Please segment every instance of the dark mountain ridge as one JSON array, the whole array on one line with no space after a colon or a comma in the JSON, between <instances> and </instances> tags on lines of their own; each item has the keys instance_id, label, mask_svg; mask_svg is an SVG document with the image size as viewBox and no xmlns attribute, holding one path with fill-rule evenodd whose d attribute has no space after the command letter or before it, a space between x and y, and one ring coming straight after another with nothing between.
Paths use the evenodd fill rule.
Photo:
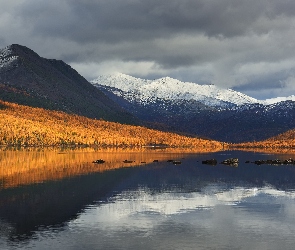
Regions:
<instances>
[{"instance_id":1,"label":"dark mountain ridge","mask_svg":"<svg viewBox=\"0 0 295 250\"><path fill-rule=\"evenodd\" d=\"M61 60L49 59L42 58L32 50L24 46L14 44L0 50L0 99L25 105L63 111L94 118L125 123L137 123L138 121L135 117L119 106L99 90L92 85L75 70Z\"/></svg>"}]
</instances>

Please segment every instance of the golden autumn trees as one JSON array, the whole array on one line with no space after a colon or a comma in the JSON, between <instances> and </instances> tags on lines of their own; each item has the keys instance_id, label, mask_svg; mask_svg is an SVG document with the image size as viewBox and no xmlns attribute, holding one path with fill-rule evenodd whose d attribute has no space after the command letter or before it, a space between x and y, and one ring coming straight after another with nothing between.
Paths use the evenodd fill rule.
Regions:
<instances>
[{"instance_id":1,"label":"golden autumn trees","mask_svg":"<svg viewBox=\"0 0 295 250\"><path fill-rule=\"evenodd\" d=\"M293 129L278 135L274 137L272 137L266 140L255 142L250 142L235 144L232 146L239 148L249 148L274 149L278 148L285 149L295 149L295 129Z\"/></svg>"},{"instance_id":2,"label":"golden autumn trees","mask_svg":"<svg viewBox=\"0 0 295 250\"><path fill-rule=\"evenodd\" d=\"M39 108L33 108L6 102L0 101L0 145L23 146L50 146L73 145L93 145L103 147L113 146L118 147L140 147L152 144L159 144L166 145L170 147L182 147L222 149L223 144L219 142L195 138L191 138L172 133L163 132L138 126L125 125L113 122L91 119L76 115L71 115L63 112L55 111L51 111Z\"/></svg>"}]
</instances>

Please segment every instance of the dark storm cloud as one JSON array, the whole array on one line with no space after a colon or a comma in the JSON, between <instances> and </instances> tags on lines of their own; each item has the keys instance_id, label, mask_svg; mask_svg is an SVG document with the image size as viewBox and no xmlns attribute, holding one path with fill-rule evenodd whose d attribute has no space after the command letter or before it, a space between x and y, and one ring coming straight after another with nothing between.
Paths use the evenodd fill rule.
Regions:
<instances>
[{"instance_id":1,"label":"dark storm cloud","mask_svg":"<svg viewBox=\"0 0 295 250\"><path fill-rule=\"evenodd\" d=\"M292 70L295 66L295 36L294 32L295 22L295 1L291 0L181 0L53 0L49 1L41 0L24 0L12 1L0 0L0 47L13 43L18 43L28 46L44 57L62 59L77 69L81 74L90 79L99 73L118 71L129 74L148 78L153 76L164 75L176 76L182 80L210 83L225 87L229 87L246 91L256 89L275 89L274 85L279 83L289 89L294 78Z\"/></svg>"},{"instance_id":2,"label":"dark storm cloud","mask_svg":"<svg viewBox=\"0 0 295 250\"><path fill-rule=\"evenodd\" d=\"M246 83L238 86L234 88L236 90L242 92L249 90L263 91L265 88L266 82L269 89L280 89L286 86L285 80L286 81L290 75L286 72L279 72L281 73L277 73L271 74L254 76L249 77L249 82Z\"/></svg>"},{"instance_id":3,"label":"dark storm cloud","mask_svg":"<svg viewBox=\"0 0 295 250\"><path fill-rule=\"evenodd\" d=\"M53 36L62 37L82 43L101 41L105 42L118 43L123 41L152 39L161 37L174 36L176 33L197 32L203 33L208 36L219 36L226 37L239 36L249 32L268 32L271 27L259 30L259 27L255 27L255 22L262 17L269 19L273 19L280 15L290 15L294 14L295 3L289 1L284 3L273 1L263 0L259 1L255 0L225 0L221 1L211 0L168 0L127 0L123 1L113 0L104 1L82 0L71 0L35 1L30 0L25 2L18 7L17 13L26 20L27 24L32 25L34 33L44 36Z\"/></svg>"},{"instance_id":4,"label":"dark storm cloud","mask_svg":"<svg viewBox=\"0 0 295 250\"><path fill-rule=\"evenodd\" d=\"M293 72L287 71L281 71L264 75L250 76L249 77L247 82L241 85L238 85L232 89L249 95L261 100L269 98L271 95L276 96L289 96L295 93L295 85L292 78L295 76L295 70ZM290 83L290 77L292 81Z\"/></svg>"}]
</instances>

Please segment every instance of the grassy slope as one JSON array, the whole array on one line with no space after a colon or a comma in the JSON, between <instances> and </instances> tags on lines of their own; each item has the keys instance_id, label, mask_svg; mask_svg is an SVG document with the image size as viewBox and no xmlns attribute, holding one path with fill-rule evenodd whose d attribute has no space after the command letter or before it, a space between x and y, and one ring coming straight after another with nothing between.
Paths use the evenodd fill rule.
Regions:
<instances>
[{"instance_id":1,"label":"grassy slope","mask_svg":"<svg viewBox=\"0 0 295 250\"><path fill-rule=\"evenodd\" d=\"M248 142L244 143L234 144L235 147L242 148L266 148L270 149L281 148L291 148L289 149L295 148L295 129L291 130L290 130L284 133L282 133L274 137L272 137L266 140L255 142Z\"/></svg>"},{"instance_id":2,"label":"grassy slope","mask_svg":"<svg viewBox=\"0 0 295 250\"><path fill-rule=\"evenodd\" d=\"M91 119L76 115L72 115L62 112L46 110L41 108L36 108L0 101L0 145L27 146L49 146L72 145L86 145L108 146L127 147L144 146L150 144L165 144L171 147L189 147L204 151L209 150L217 150L223 148L223 143L215 141L196 138L191 138L171 133L162 132L137 126L124 125L117 123Z\"/></svg>"}]
</instances>

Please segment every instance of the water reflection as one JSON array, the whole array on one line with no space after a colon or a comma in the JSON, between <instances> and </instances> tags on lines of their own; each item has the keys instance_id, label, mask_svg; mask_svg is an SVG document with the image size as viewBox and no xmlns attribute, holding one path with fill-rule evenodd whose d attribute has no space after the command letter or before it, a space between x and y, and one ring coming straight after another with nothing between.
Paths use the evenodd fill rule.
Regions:
<instances>
[{"instance_id":1,"label":"water reflection","mask_svg":"<svg viewBox=\"0 0 295 250\"><path fill-rule=\"evenodd\" d=\"M97 172L101 172L119 168L137 166L152 162L156 159L161 160L159 161L170 159L172 156L178 158L184 156L180 151L154 150L118 150L112 149L96 150L89 148L76 150L64 149L62 150L54 148L52 149L44 149L38 150L34 149L12 150L0 150L0 189L35 183L39 183L50 180L56 180L64 178ZM101 158L106 162L101 165L91 163L94 161ZM123 164L123 160L128 160L128 163Z\"/></svg>"},{"instance_id":2,"label":"water reflection","mask_svg":"<svg viewBox=\"0 0 295 250\"><path fill-rule=\"evenodd\" d=\"M8 156L13 156L14 161L10 160L10 164L1 156L1 171L4 184L0 193L0 248L59 249L216 249L293 249L295 228L295 166L281 166L244 164L245 160L275 158L295 158L292 154L271 155L258 153L231 151L208 154L185 154L178 152L158 152L154 151L136 152L92 152L88 151L72 152L67 151L62 153L53 150L29 153L3 152ZM214 158L220 162L224 159L238 157L240 161L238 168L219 164L210 166L202 164L202 160ZM93 164L92 160L103 158L107 164ZM173 165L168 159L180 159L183 164ZM122 163L126 158L136 162L128 164ZM22 165L18 176L16 160ZM30 159L34 162L24 163L22 159ZM24 179L17 177L23 175Z\"/></svg>"},{"instance_id":3,"label":"water reflection","mask_svg":"<svg viewBox=\"0 0 295 250\"><path fill-rule=\"evenodd\" d=\"M90 249L94 246L102 246L107 249L147 249L278 249L282 247L286 249L293 249L294 243L293 236L295 232L294 223L294 194L278 191L270 187L249 189L245 190L239 187L221 193L219 187L215 185L206 187L199 192L185 193L164 192L155 194L152 190L146 189L130 190L117 195L110 202L91 207L77 219L68 225L74 234L92 232L86 242L83 241L83 245ZM66 235L78 245L80 244L66 233L62 238Z\"/></svg>"}]
</instances>

